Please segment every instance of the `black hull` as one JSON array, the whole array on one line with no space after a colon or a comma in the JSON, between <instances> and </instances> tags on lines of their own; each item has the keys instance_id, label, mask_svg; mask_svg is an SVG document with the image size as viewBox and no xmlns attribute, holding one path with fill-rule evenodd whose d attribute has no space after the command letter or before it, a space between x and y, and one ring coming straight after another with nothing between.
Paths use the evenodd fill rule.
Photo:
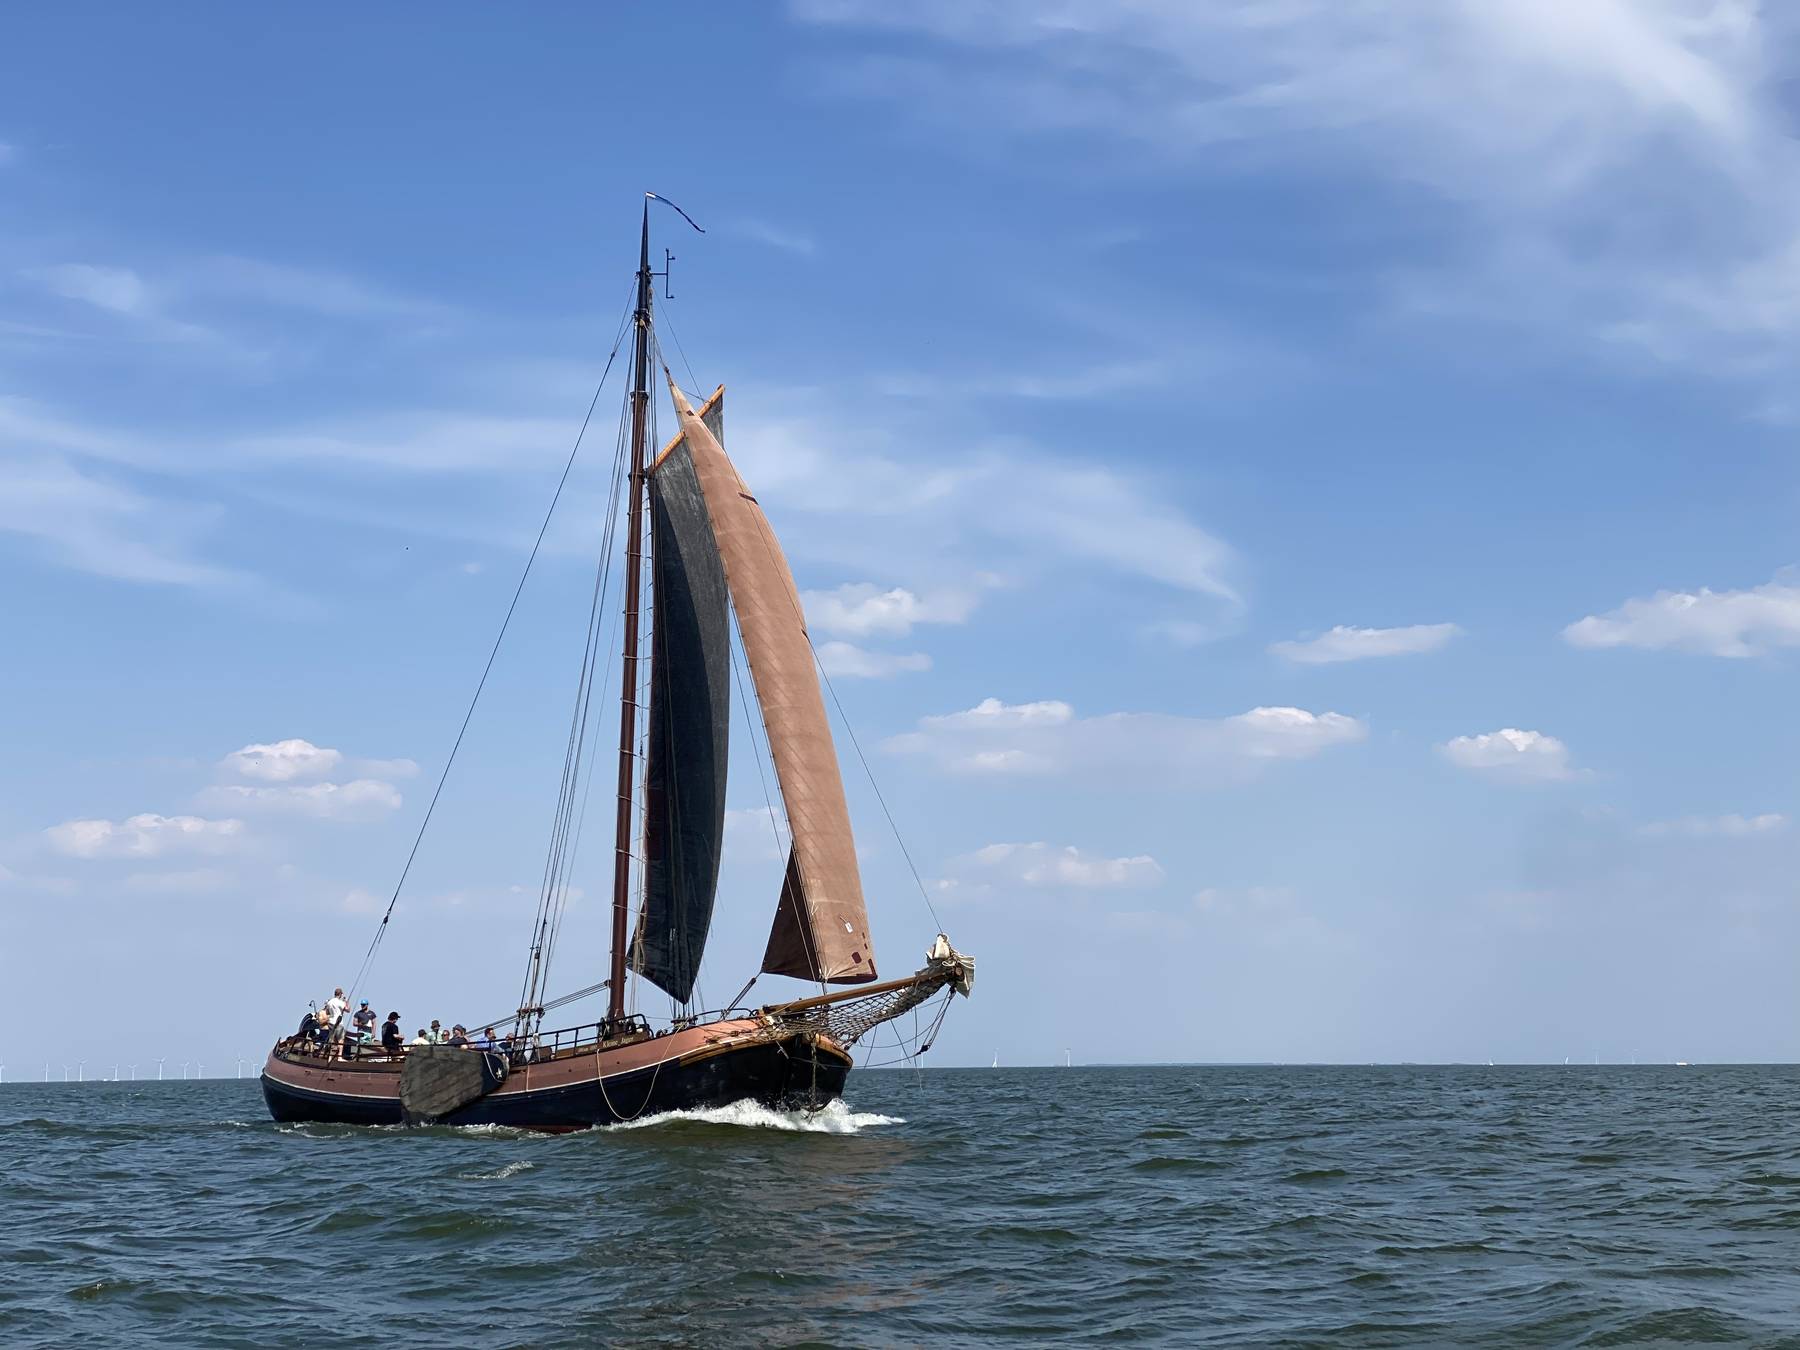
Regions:
<instances>
[{"instance_id":1,"label":"black hull","mask_svg":"<svg viewBox=\"0 0 1800 1350\"><path fill-rule=\"evenodd\" d=\"M723 1106L748 1099L776 1109L818 1107L841 1095L850 1067L848 1060L798 1041L746 1045L687 1064L670 1062L560 1085L504 1090L485 1096L447 1115L437 1123L455 1126L493 1125L552 1132L623 1123L664 1112ZM276 1121L390 1126L404 1124L396 1079L394 1095L349 1094L315 1089L275 1078L265 1069L261 1081L267 1107Z\"/></svg>"}]
</instances>

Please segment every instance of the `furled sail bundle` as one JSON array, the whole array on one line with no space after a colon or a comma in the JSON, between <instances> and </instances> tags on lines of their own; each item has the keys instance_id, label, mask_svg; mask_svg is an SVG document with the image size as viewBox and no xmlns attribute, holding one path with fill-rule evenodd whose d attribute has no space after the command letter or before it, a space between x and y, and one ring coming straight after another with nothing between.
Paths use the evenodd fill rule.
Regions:
<instances>
[{"instance_id":1,"label":"furled sail bundle","mask_svg":"<svg viewBox=\"0 0 1800 1350\"><path fill-rule=\"evenodd\" d=\"M877 974L846 801L797 589L774 531L713 433L671 380L670 386L681 424L681 447L661 461L657 477L678 461L692 469L710 521L761 710L792 837L792 846L762 971L829 983L859 983L874 980Z\"/></svg>"},{"instance_id":2,"label":"furled sail bundle","mask_svg":"<svg viewBox=\"0 0 1800 1350\"><path fill-rule=\"evenodd\" d=\"M691 999L711 923L721 857L727 781L730 702L729 597L713 531L685 436L667 447L649 479L654 613L645 788L645 876L643 902L631 952L632 968L684 1004ZM722 430L722 390L705 406L706 419L716 438Z\"/></svg>"}]
</instances>

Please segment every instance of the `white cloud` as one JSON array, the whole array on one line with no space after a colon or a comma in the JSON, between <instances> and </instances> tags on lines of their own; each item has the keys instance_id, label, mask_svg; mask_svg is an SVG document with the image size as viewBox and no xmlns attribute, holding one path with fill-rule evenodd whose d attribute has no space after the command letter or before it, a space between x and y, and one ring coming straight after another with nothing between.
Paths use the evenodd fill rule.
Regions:
<instances>
[{"instance_id":1,"label":"white cloud","mask_svg":"<svg viewBox=\"0 0 1800 1350\"><path fill-rule=\"evenodd\" d=\"M154 309L150 289L134 271L124 268L75 263L68 263L33 269L26 274L56 295L86 303L109 312L135 316L147 315Z\"/></svg>"},{"instance_id":2,"label":"white cloud","mask_svg":"<svg viewBox=\"0 0 1800 1350\"><path fill-rule=\"evenodd\" d=\"M961 862L959 870L975 872L996 880L1031 888L1095 890L1117 890L1155 885L1164 878L1164 869L1149 855L1109 857L1083 851L1073 846L1055 847L1041 841L1029 843L997 843L983 847Z\"/></svg>"},{"instance_id":3,"label":"white cloud","mask_svg":"<svg viewBox=\"0 0 1800 1350\"><path fill-rule=\"evenodd\" d=\"M823 644L816 650L821 667L828 676L840 678L886 678L900 673L924 671L932 668L930 657L922 653L891 653L871 651L846 642L832 641Z\"/></svg>"},{"instance_id":4,"label":"white cloud","mask_svg":"<svg viewBox=\"0 0 1800 1350\"><path fill-rule=\"evenodd\" d=\"M380 818L400 808L403 798L393 784L368 778L342 783L325 782L268 787L233 784L212 786L201 793L201 801L231 810L290 815L330 821L366 821Z\"/></svg>"},{"instance_id":5,"label":"white cloud","mask_svg":"<svg viewBox=\"0 0 1800 1350\"><path fill-rule=\"evenodd\" d=\"M1575 777L1566 745L1557 738L1535 731L1506 728L1495 732L1457 737L1440 746L1441 753L1454 764L1475 771L1517 781L1559 781Z\"/></svg>"},{"instance_id":6,"label":"white cloud","mask_svg":"<svg viewBox=\"0 0 1800 1350\"><path fill-rule=\"evenodd\" d=\"M1800 588L1785 571L1768 583L1747 590L1715 591L1705 588L1692 592L1661 591L1647 598L1632 598L1608 614L1587 616L1563 629L1563 637L1572 645L1589 649L1627 646L1650 649L1671 649L1732 658L1750 657L1777 648L1800 646Z\"/></svg>"},{"instance_id":7,"label":"white cloud","mask_svg":"<svg viewBox=\"0 0 1800 1350\"><path fill-rule=\"evenodd\" d=\"M238 845L244 838L244 822L236 819L209 819L186 815L169 817L145 812L118 823L102 819L71 820L43 831L49 844L57 853L80 858L150 858L180 852L223 853Z\"/></svg>"},{"instance_id":8,"label":"white cloud","mask_svg":"<svg viewBox=\"0 0 1800 1350\"><path fill-rule=\"evenodd\" d=\"M888 749L925 756L939 767L953 771L1014 775L1096 771L1126 776L1212 779L1240 774L1268 761L1307 759L1327 749L1363 739L1368 730L1360 720L1334 712L1316 713L1292 707L1259 707L1231 717L1208 719L1145 713L1113 713L1082 719L1068 703L1054 700L1012 705L990 698L963 712L920 719L919 730L890 739Z\"/></svg>"},{"instance_id":9,"label":"white cloud","mask_svg":"<svg viewBox=\"0 0 1800 1350\"><path fill-rule=\"evenodd\" d=\"M1269 647L1272 653L1299 664L1324 664L1391 656L1424 653L1439 649L1462 631L1455 623L1437 623L1388 628L1360 628L1340 625L1313 639L1280 641Z\"/></svg>"},{"instance_id":10,"label":"white cloud","mask_svg":"<svg viewBox=\"0 0 1800 1350\"><path fill-rule=\"evenodd\" d=\"M343 757L339 750L317 746L303 739L291 738L271 743L250 744L226 756L221 763L222 768L237 776L269 782L283 783L301 779L326 777L336 769Z\"/></svg>"},{"instance_id":11,"label":"white cloud","mask_svg":"<svg viewBox=\"0 0 1800 1350\"><path fill-rule=\"evenodd\" d=\"M1786 817L1778 813L1765 813L1753 817L1731 814L1715 817L1690 817L1668 821L1648 823L1638 828L1640 833L1648 836L1715 837L1740 838L1773 834L1785 830L1788 824Z\"/></svg>"},{"instance_id":12,"label":"white cloud","mask_svg":"<svg viewBox=\"0 0 1800 1350\"><path fill-rule=\"evenodd\" d=\"M956 590L937 591L922 598L908 589L897 587L884 590L871 583L847 583L829 591L815 590L803 592L802 599L809 626L819 631L843 637L908 636L917 624L961 624L974 610L977 599L972 592Z\"/></svg>"}]
</instances>

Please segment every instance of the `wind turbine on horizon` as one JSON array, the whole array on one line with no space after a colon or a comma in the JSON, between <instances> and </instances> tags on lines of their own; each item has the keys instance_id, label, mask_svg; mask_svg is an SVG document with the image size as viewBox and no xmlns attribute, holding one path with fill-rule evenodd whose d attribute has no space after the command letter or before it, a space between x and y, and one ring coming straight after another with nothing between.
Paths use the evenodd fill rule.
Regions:
<instances>
[{"instance_id":1,"label":"wind turbine on horizon","mask_svg":"<svg viewBox=\"0 0 1800 1350\"><path fill-rule=\"evenodd\" d=\"M238 1057L236 1061L237 1069L237 1078L241 1079L243 1076L243 1067L245 1062L242 1057Z\"/></svg>"},{"instance_id":2,"label":"wind turbine on horizon","mask_svg":"<svg viewBox=\"0 0 1800 1350\"><path fill-rule=\"evenodd\" d=\"M197 1063L195 1077L197 1081L204 1077L204 1067L203 1063Z\"/></svg>"},{"instance_id":3,"label":"wind turbine on horizon","mask_svg":"<svg viewBox=\"0 0 1800 1350\"><path fill-rule=\"evenodd\" d=\"M128 1065L129 1077L128 1081L135 1082L135 1064Z\"/></svg>"},{"instance_id":4,"label":"wind turbine on horizon","mask_svg":"<svg viewBox=\"0 0 1800 1350\"><path fill-rule=\"evenodd\" d=\"M188 1064L192 1061L183 1061L181 1066L182 1074L182 1080L186 1082L187 1076L187 1072Z\"/></svg>"},{"instance_id":5,"label":"wind turbine on horizon","mask_svg":"<svg viewBox=\"0 0 1800 1350\"><path fill-rule=\"evenodd\" d=\"M164 1058L158 1058L156 1062L157 1066L157 1082L163 1081L163 1072Z\"/></svg>"},{"instance_id":6,"label":"wind turbine on horizon","mask_svg":"<svg viewBox=\"0 0 1800 1350\"><path fill-rule=\"evenodd\" d=\"M78 1083L85 1083L85 1061L78 1061Z\"/></svg>"}]
</instances>

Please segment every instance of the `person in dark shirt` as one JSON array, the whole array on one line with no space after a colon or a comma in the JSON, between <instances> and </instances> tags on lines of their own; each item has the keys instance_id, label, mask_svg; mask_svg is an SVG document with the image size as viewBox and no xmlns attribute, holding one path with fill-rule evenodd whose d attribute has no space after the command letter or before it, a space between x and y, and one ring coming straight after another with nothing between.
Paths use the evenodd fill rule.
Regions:
<instances>
[{"instance_id":1,"label":"person in dark shirt","mask_svg":"<svg viewBox=\"0 0 1800 1350\"><path fill-rule=\"evenodd\" d=\"M401 1054L403 1046L403 1034L400 1029L398 1012L390 1012L381 1030L381 1041L383 1049L390 1058L397 1058Z\"/></svg>"},{"instance_id":2,"label":"person in dark shirt","mask_svg":"<svg viewBox=\"0 0 1800 1350\"><path fill-rule=\"evenodd\" d=\"M469 1048L470 1044L465 1028L459 1024L453 1027L452 1033L448 1040L449 1045L460 1048Z\"/></svg>"}]
</instances>

